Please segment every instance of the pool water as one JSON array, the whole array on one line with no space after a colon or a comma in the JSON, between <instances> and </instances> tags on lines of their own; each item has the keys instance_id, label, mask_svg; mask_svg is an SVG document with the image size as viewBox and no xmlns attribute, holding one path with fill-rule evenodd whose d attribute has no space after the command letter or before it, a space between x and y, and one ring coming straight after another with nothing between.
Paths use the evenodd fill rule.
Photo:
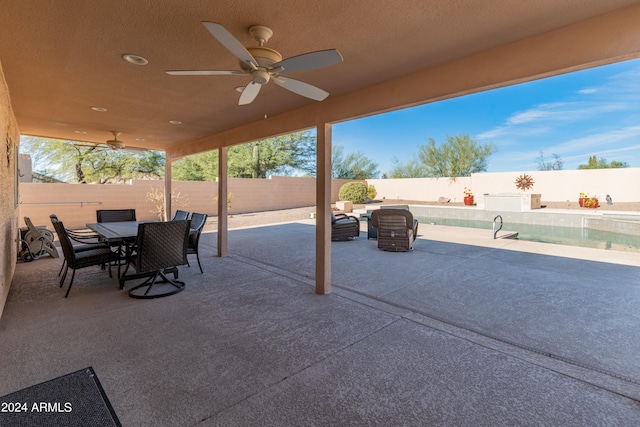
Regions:
<instances>
[{"instance_id":1,"label":"pool water","mask_svg":"<svg viewBox=\"0 0 640 427\"><path fill-rule=\"evenodd\" d=\"M505 235L505 231L518 233L517 239L522 240L563 245L584 247L640 253L640 236L634 236L597 230L542 225L522 224L514 223L504 225L498 236ZM443 218L417 218L421 224L432 224L483 229L487 230L488 236L492 236L493 222Z\"/></svg>"}]
</instances>

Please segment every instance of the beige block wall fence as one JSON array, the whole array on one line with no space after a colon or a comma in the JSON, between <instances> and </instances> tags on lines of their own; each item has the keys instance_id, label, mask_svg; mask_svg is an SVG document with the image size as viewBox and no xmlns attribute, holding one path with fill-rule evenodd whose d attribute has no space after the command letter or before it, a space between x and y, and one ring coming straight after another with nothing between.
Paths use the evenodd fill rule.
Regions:
<instances>
[{"instance_id":1,"label":"beige block wall fence","mask_svg":"<svg viewBox=\"0 0 640 427\"><path fill-rule=\"evenodd\" d=\"M515 186L516 178L525 173L531 176L534 182L534 187L526 192L541 194L542 201L566 201L577 202L581 192L587 193L591 196L598 196L603 203L607 194L611 195L614 202L640 202L640 168L615 169L505 172L495 173L478 173L471 176L454 179L447 178L369 179L368 183L374 185L377 191L377 198L429 201L437 201L439 197L449 198L451 202L462 202L464 187L470 187L476 199L487 193L491 194L502 193L522 193Z\"/></svg>"},{"instance_id":2,"label":"beige block wall fence","mask_svg":"<svg viewBox=\"0 0 640 427\"><path fill-rule=\"evenodd\" d=\"M87 223L95 221L95 210L103 209L135 208L139 219L156 219L153 204L147 198L147 194L154 189L162 191L164 182L139 180L123 185L44 184L40 183L20 183L21 200L20 225L25 226L21 217L28 216L38 225L50 225L49 214L56 213L69 228L82 227ZM540 193L543 201L568 201L577 202L580 191L599 196L604 201L605 194L610 194L615 202L640 202L640 168L548 171L534 171L522 172L532 176L535 185L530 193ZM502 173L480 173L458 179L442 178L371 179L367 183L374 185L377 191L376 199L395 199L436 202L440 197L448 198L452 202L462 202L464 187L470 187L477 199L485 193L516 193L515 180L522 173L506 172ZM230 214L311 206L315 206L315 179L298 177L273 177L269 179L251 179L229 178L229 191L232 195ZM174 195L173 208L206 213L211 216L217 215L217 183L174 181L172 185ZM337 202L339 187L350 180L334 180L332 187L332 201Z\"/></svg>"},{"instance_id":3,"label":"beige block wall fence","mask_svg":"<svg viewBox=\"0 0 640 427\"><path fill-rule=\"evenodd\" d=\"M134 208L138 219L157 219L153 204L146 195L154 190L163 191L164 187L163 181L135 180L128 184L119 185L20 183L20 225L24 226L23 216L27 216L37 225L46 225L51 228L49 215L55 213L64 223L66 227L77 228L96 221L96 209L113 209ZM311 206L315 205L315 179L298 177L273 177L269 179L253 179L229 178L228 187L231 198L230 214L262 211ZM217 182L208 182L172 181L173 202L173 210L180 209L207 214L211 216L217 215ZM337 201L339 188L348 180L333 180L332 189L332 200Z\"/></svg>"}]
</instances>

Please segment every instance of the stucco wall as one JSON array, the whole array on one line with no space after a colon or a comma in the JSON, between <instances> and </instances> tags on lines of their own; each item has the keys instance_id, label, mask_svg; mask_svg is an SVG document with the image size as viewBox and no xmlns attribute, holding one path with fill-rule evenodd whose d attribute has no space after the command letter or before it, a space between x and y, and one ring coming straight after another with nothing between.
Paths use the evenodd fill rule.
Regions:
<instances>
[{"instance_id":1,"label":"stucco wall","mask_svg":"<svg viewBox=\"0 0 640 427\"><path fill-rule=\"evenodd\" d=\"M147 194L154 190L163 191L164 186L162 181L135 180L129 184L121 185L54 184L36 183L21 183L21 199L20 224L24 224L22 217L27 216L37 225L50 225L49 215L55 213L69 228L84 227L86 223L96 222L96 209L134 208L138 219L157 219L153 203L148 200ZM230 214L300 207L315 205L315 179L296 177L273 177L269 179L253 179L229 178L228 187L231 196ZM172 191L174 195L173 210L180 209L212 215L217 215L217 182L207 182L172 181ZM340 186L350 180L334 180L332 187L332 202L337 200Z\"/></svg>"},{"instance_id":2,"label":"stucco wall","mask_svg":"<svg viewBox=\"0 0 640 427\"><path fill-rule=\"evenodd\" d=\"M367 183L375 186L377 192L376 199L397 199L421 201L437 201L439 197L449 198L451 202L461 202L464 196L463 192L465 187L470 187L472 181L471 177L462 177L454 180L449 178L413 178L391 179L368 179Z\"/></svg>"},{"instance_id":3,"label":"stucco wall","mask_svg":"<svg viewBox=\"0 0 640 427\"><path fill-rule=\"evenodd\" d=\"M3 310L13 277L17 255L17 245L15 240L18 234L17 223L18 210L15 204L15 175L19 137L19 132L11 106L9 91L0 65L0 189L1 193L0 202L0 232L2 236L0 243L0 316Z\"/></svg>"},{"instance_id":4,"label":"stucco wall","mask_svg":"<svg viewBox=\"0 0 640 427\"><path fill-rule=\"evenodd\" d=\"M515 193L522 192L515 187L516 178L525 173L533 177L534 185L528 192L541 194L542 201L568 201L577 202L581 192L604 199L607 194L611 195L614 202L640 202L640 168L615 169L505 172L495 173L480 173L454 180L446 178L371 179L366 182L375 185L377 192L376 198L436 201L442 196L451 199L451 202L462 202L464 187L470 187L477 197L485 193Z\"/></svg>"},{"instance_id":5,"label":"stucco wall","mask_svg":"<svg viewBox=\"0 0 640 427\"><path fill-rule=\"evenodd\" d=\"M603 200L608 193L615 202L640 202L640 168L623 168L621 169L566 170L558 171L532 171L500 173L489 173L475 174L471 177L474 193L479 195L485 193L514 193L520 191L515 188L515 179L524 172L531 175L534 181L534 185L530 193L541 193L543 201L567 201L577 202L580 192L587 193L591 196L596 196Z\"/></svg>"},{"instance_id":6,"label":"stucco wall","mask_svg":"<svg viewBox=\"0 0 640 427\"><path fill-rule=\"evenodd\" d=\"M21 209L19 223L24 226L22 217L29 216L37 225L49 225L49 214L56 213L68 227L83 227L86 223L95 221L95 210L102 209L135 208L139 219L152 219L156 217L152 203L146 197L152 189L163 190L162 181L134 181L125 185L100 185L21 183ZM540 193L543 201L577 201L580 191L603 199L609 193L615 202L640 202L640 168L617 169L549 171L536 171L522 172L532 176L535 183L531 193ZM464 188L469 186L477 197L485 193L518 193L514 183L520 172L503 172L499 173L480 173L456 179L442 178L372 179L366 181L377 189L377 199L398 199L424 201L437 201L440 196L455 202L462 202ZM315 179L296 177L274 177L270 179L251 179L229 178L229 192L231 196L231 214L308 206L315 205ZM173 181L172 185L174 196L173 209L180 209L217 215L217 182L201 182ZM338 200L338 190L347 180L333 180L332 201Z\"/></svg>"}]
</instances>

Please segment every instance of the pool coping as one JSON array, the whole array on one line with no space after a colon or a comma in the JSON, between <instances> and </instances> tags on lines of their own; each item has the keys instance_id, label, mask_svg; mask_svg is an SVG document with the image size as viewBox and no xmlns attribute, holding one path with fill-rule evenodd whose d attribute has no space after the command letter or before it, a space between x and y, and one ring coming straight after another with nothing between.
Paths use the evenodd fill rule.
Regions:
<instances>
[{"instance_id":1,"label":"pool coping","mask_svg":"<svg viewBox=\"0 0 640 427\"><path fill-rule=\"evenodd\" d=\"M453 243L463 244L548 255L633 266L640 266L640 255L636 252L631 252L593 248L502 238L494 239L490 230L432 224L421 224L419 229L418 238ZM427 212L440 212L447 211L447 217L466 220L492 221L495 216L499 214L503 216L504 227L497 237L517 231L517 227L508 228L510 224L551 225L586 229L585 225L594 224L598 220L602 221L607 216L637 217L638 235L640 237L640 213L633 213L626 211L604 211L585 212L581 210L543 209L521 212L507 212L503 214L478 208L474 206L449 206L415 205L409 204L409 209L417 216L428 216ZM353 215L364 214L381 207L354 210ZM606 221L627 221L613 218ZM559 223L549 223L557 219ZM603 231L612 231L594 228Z\"/></svg>"}]
</instances>

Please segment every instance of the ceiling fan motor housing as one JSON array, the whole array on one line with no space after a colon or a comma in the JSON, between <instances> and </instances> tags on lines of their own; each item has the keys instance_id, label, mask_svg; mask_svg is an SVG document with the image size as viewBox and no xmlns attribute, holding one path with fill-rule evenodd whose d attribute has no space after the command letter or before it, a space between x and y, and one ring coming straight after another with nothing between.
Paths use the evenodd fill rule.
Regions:
<instances>
[{"instance_id":1,"label":"ceiling fan motor housing","mask_svg":"<svg viewBox=\"0 0 640 427\"><path fill-rule=\"evenodd\" d=\"M270 69L274 63L282 61L282 56L275 50L264 47L257 46L247 48L247 51L251 54L258 64L259 67L263 67L267 69ZM247 65L241 64L244 70Z\"/></svg>"},{"instance_id":2,"label":"ceiling fan motor housing","mask_svg":"<svg viewBox=\"0 0 640 427\"><path fill-rule=\"evenodd\" d=\"M277 51L262 46L252 47L246 48L258 64L258 69L252 69L247 64L241 63L241 67L246 71L250 73L252 77L252 82L256 84L263 85L269 82L271 76L270 73L273 64L282 61L282 56Z\"/></svg>"}]
</instances>

